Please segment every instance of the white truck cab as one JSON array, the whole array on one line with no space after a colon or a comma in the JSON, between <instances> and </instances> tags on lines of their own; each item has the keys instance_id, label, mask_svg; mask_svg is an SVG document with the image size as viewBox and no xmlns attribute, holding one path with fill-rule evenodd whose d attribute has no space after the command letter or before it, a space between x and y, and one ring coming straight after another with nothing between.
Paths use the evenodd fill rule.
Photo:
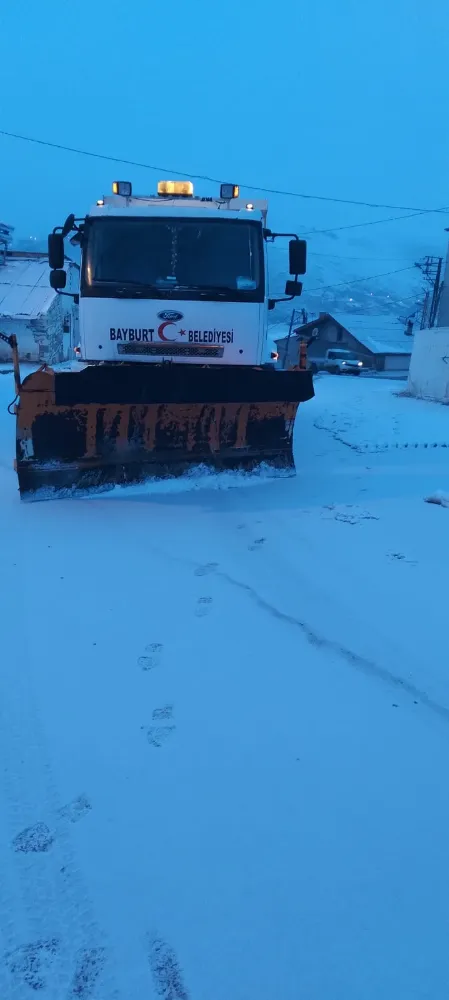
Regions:
<instances>
[{"instance_id":1,"label":"white truck cab","mask_svg":"<svg viewBox=\"0 0 449 1000\"><path fill-rule=\"evenodd\" d=\"M112 195L102 196L82 220L72 217L49 238L50 282L59 291L65 286L62 251L63 236L75 230L72 241L81 245L81 272L79 302L79 359L90 363L159 363L170 360L185 364L252 366L275 361L267 357L268 313L280 299L269 298L267 243L279 236L289 237L289 268L293 279L286 282L287 301L301 294L302 286L297 277L306 271L306 243L292 234L276 234L267 229L267 203L263 200L253 201L240 197L238 185L222 185L219 197L196 197L190 181L162 181L155 195L133 195L131 182L114 182Z\"/></svg>"}]
</instances>

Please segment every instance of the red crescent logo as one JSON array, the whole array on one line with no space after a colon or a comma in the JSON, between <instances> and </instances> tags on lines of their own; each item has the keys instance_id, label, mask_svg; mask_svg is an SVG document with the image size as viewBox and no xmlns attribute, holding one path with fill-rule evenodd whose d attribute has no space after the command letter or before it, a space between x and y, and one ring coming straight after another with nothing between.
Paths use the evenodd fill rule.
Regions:
<instances>
[{"instance_id":1,"label":"red crescent logo","mask_svg":"<svg viewBox=\"0 0 449 1000\"><path fill-rule=\"evenodd\" d=\"M171 342L177 339L175 338L168 338L164 333L165 328L176 325L173 321L166 321L161 324L158 329L158 335L161 340Z\"/></svg>"}]
</instances>

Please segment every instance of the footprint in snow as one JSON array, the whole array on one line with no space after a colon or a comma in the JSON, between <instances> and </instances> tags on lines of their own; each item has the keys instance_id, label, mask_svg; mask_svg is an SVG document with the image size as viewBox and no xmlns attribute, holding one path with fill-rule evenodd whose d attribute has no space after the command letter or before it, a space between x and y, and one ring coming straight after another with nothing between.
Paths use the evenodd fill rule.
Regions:
<instances>
[{"instance_id":1,"label":"footprint in snow","mask_svg":"<svg viewBox=\"0 0 449 1000\"><path fill-rule=\"evenodd\" d=\"M58 953L60 945L58 939L42 939L25 945L20 946L5 955L5 963L16 983L23 983L33 991L47 990L47 977L54 959Z\"/></svg>"},{"instance_id":2,"label":"footprint in snow","mask_svg":"<svg viewBox=\"0 0 449 1000\"><path fill-rule=\"evenodd\" d=\"M173 721L173 704L167 704L153 710L152 715L152 722L157 724L146 726L140 728L145 732L148 744L156 748L160 748L169 738L171 734L175 731L176 727Z\"/></svg>"},{"instance_id":3,"label":"footprint in snow","mask_svg":"<svg viewBox=\"0 0 449 1000\"><path fill-rule=\"evenodd\" d=\"M197 602L195 613L196 617L203 617L209 614L213 604L213 600L212 597L200 597Z\"/></svg>"},{"instance_id":4,"label":"footprint in snow","mask_svg":"<svg viewBox=\"0 0 449 1000\"><path fill-rule=\"evenodd\" d=\"M57 836L57 832L51 830L45 822L38 822L19 832L12 842L12 847L15 853L45 853L50 850ZM83 819L92 808L91 802L84 793L72 800L60 809L58 813L60 820L76 823Z\"/></svg>"},{"instance_id":5,"label":"footprint in snow","mask_svg":"<svg viewBox=\"0 0 449 1000\"><path fill-rule=\"evenodd\" d=\"M388 557L391 561L402 562L407 565L416 566L418 561L414 560L406 559L405 555L399 552L393 552L388 554Z\"/></svg>"},{"instance_id":6,"label":"footprint in snow","mask_svg":"<svg viewBox=\"0 0 449 1000\"><path fill-rule=\"evenodd\" d=\"M95 986L100 975L105 965L106 959L106 950L102 947L92 947L94 948L83 949L78 953L77 957L75 970L69 993L69 997L77 998L77 1000L93 1000Z\"/></svg>"},{"instance_id":7,"label":"footprint in snow","mask_svg":"<svg viewBox=\"0 0 449 1000\"><path fill-rule=\"evenodd\" d=\"M253 541L248 547L249 551L256 551L261 548L264 543L266 542L266 538L262 537Z\"/></svg>"},{"instance_id":8,"label":"footprint in snow","mask_svg":"<svg viewBox=\"0 0 449 1000\"><path fill-rule=\"evenodd\" d=\"M148 936L148 957L156 994L162 1000L189 1000L189 993L185 984L182 971L175 952L170 945L161 938Z\"/></svg>"},{"instance_id":9,"label":"footprint in snow","mask_svg":"<svg viewBox=\"0 0 449 1000\"><path fill-rule=\"evenodd\" d=\"M87 796L83 794L74 799L59 810L60 817L67 820L72 823L77 823L93 808Z\"/></svg>"},{"instance_id":10,"label":"footprint in snow","mask_svg":"<svg viewBox=\"0 0 449 1000\"><path fill-rule=\"evenodd\" d=\"M173 715L173 705L168 704L160 708L155 709L152 714L153 721L156 721L172 719Z\"/></svg>"},{"instance_id":11,"label":"footprint in snow","mask_svg":"<svg viewBox=\"0 0 449 1000\"><path fill-rule=\"evenodd\" d=\"M145 647L145 655L138 658L138 664L143 671L148 671L160 665L163 651L163 644L159 643L152 643Z\"/></svg>"},{"instance_id":12,"label":"footprint in snow","mask_svg":"<svg viewBox=\"0 0 449 1000\"><path fill-rule=\"evenodd\" d=\"M176 728L174 724L170 725L152 726L146 728L146 735L148 743L155 748L160 748L167 740Z\"/></svg>"},{"instance_id":13,"label":"footprint in snow","mask_svg":"<svg viewBox=\"0 0 449 1000\"><path fill-rule=\"evenodd\" d=\"M194 572L194 575L200 577L216 572L218 568L219 564L215 562L211 562L197 567Z\"/></svg>"},{"instance_id":14,"label":"footprint in snow","mask_svg":"<svg viewBox=\"0 0 449 1000\"><path fill-rule=\"evenodd\" d=\"M37 822L37 823L24 829L16 835L12 842L13 850L17 853L46 853L52 845L56 836L45 823Z\"/></svg>"}]
</instances>

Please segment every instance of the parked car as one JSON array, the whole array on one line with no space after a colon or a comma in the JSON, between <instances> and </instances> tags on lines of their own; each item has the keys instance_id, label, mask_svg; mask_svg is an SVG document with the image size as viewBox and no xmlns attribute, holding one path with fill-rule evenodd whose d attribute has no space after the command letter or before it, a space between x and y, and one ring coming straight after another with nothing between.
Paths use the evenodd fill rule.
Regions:
<instances>
[{"instance_id":1,"label":"parked car","mask_svg":"<svg viewBox=\"0 0 449 1000\"><path fill-rule=\"evenodd\" d=\"M341 349L328 349L323 359L315 360L310 360L310 366L313 371L326 371L335 374L343 374L360 375L363 366L363 362L359 360L353 352Z\"/></svg>"}]
</instances>

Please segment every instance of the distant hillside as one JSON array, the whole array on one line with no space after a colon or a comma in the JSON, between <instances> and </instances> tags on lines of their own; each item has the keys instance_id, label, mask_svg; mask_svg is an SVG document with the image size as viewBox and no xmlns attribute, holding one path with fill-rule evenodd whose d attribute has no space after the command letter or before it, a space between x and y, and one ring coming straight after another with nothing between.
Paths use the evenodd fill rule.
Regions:
<instances>
[{"instance_id":1,"label":"distant hillside","mask_svg":"<svg viewBox=\"0 0 449 1000\"><path fill-rule=\"evenodd\" d=\"M373 213L367 209L347 207L336 209L304 207L304 213L290 201L290 207L296 209L290 218L286 213L286 199L276 223L278 231L295 232L308 240L308 264L302 297L294 304L314 313L322 311L339 312L359 311L363 313L405 315L412 313L423 296L423 277L414 264L426 255L446 256L448 214L441 212L404 213L402 218L386 211ZM270 292L275 297L283 294L288 267L287 240L279 240L269 246L270 274ZM291 304L276 306L276 321L284 321L291 313ZM317 220L322 219L330 222L321 226ZM307 226L307 217L314 221Z\"/></svg>"},{"instance_id":2,"label":"distant hillside","mask_svg":"<svg viewBox=\"0 0 449 1000\"><path fill-rule=\"evenodd\" d=\"M19 251L29 252L31 251L43 253L47 253L47 238L30 236L26 238L16 238L13 242L13 249Z\"/></svg>"}]
</instances>

